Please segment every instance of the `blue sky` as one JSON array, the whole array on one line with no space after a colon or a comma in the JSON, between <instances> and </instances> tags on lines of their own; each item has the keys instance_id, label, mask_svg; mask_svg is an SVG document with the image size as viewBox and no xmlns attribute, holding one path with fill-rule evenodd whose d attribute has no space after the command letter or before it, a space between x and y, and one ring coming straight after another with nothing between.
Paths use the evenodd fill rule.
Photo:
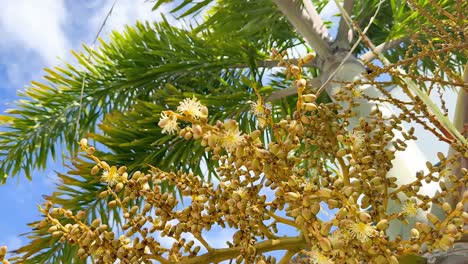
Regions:
<instances>
[{"instance_id":1,"label":"blue sky","mask_svg":"<svg viewBox=\"0 0 468 264\"><path fill-rule=\"evenodd\" d=\"M93 39L114 0L87 0L83 1L65 0L0 0L0 112L13 107L13 102L18 99L16 92L24 89L31 80L41 80L44 73L43 68L59 65L65 61L74 61L70 51L74 49L80 49L82 43L91 44ZM9 180L6 185L0 185L0 209L2 217L0 221L0 245L7 245L10 249L14 249L28 241L25 237L18 237L18 235L29 231L27 224L38 219L37 204L41 203L43 194L49 194L54 190L55 170L63 171L61 163L50 161L47 171L37 171L31 181L19 176ZM125 24L132 24L137 20L156 20L160 18L159 12L151 12L151 4L144 1L126 0L119 0L101 35L104 39L111 29L121 30Z\"/></svg>"},{"instance_id":2,"label":"blue sky","mask_svg":"<svg viewBox=\"0 0 468 264\"><path fill-rule=\"evenodd\" d=\"M86 0L82 1L64 0L0 0L0 76L0 112L12 107L14 101L18 99L16 92L25 88L31 80L41 80L43 73L43 68L59 65L64 61L73 62L70 50L79 49L82 43L90 44L114 0ZM20 176L9 180L6 185L0 185L0 210L2 217L0 221L0 245L7 245L10 250L27 243L27 239L18 235L29 231L27 223L37 220L39 216L36 205L42 202L42 194L49 194L54 190L55 170L63 171L61 163L50 161L47 171L37 171L31 182ZM159 12L151 12L151 4L141 0L119 0L101 35L104 39L111 29L121 30L125 24L132 24L137 20L160 20ZM444 147L442 145L421 144L424 154ZM230 237L233 232L228 230L220 235L212 237L217 241L221 241L226 237ZM331 15L331 9L326 15ZM448 105L455 105L449 101Z\"/></svg>"}]
</instances>

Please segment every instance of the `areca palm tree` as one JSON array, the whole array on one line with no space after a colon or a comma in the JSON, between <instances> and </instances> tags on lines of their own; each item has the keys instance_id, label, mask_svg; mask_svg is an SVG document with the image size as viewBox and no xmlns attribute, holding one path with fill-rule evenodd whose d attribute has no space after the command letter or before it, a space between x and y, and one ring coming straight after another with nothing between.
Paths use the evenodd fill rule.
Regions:
<instances>
[{"instance_id":1,"label":"areca palm tree","mask_svg":"<svg viewBox=\"0 0 468 264\"><path fill-rule=\"evenodd\" d=\"M295 50L314 52L314 59L303 61L299 57L286 59L287 63L299 64L303 69L309 91L319 95L318 104L337 100L337 93L348 83L360 81L353 89L365 95L359 99L358 117L350 120L348 127L350 131L377 106L390 119L393 111L385 101L369 101L368 97L387 98L385 86L401 86L424 104L427 110L415 122L431 117L435 126L427 129L440 139L466 147L466 139L460 132L460 124L466 123L466 111L457 111L459 124L452 123L430 98L431 83L459 89L460 106L466 103L466 86L460 76L466 63L467 45L461 41L468 33L464 16L468 4L463 1L439 1L433 0L407 1L349 0L339 3L341 17L336 37L332 37L319 14L328 1L269 0L248 1L234 0L212 1L188 1L176 2L172 12L182 18L195 15L208 9L203 22L183 29L172 26L166 19L159 23L139 22L121 32L115 32L95 50L85 46L85 52L75 54L79 64L47 69L46 82L34 82L22 95L25 99L0 118L6 130L0 134L0 179L22 174L31 179L33 170L45 168L48 156L56 157L55 149L60 146L66 147L69 156L73 157L69 172L59 175L63 182L47 199L74 212L84 210L93 215L99 215L103 223L120 224L120 211L107 208L107 203L94 198L107 187L90 173L92 162L77 155L77 141L86 135L108 151L99 153L101 158L112 164L126 165L130 171L148 170L148 163L168 171L191 171L210 179L217 176L214 168L217 164L200 144L164 134L157 125L161 112L169 108L175 108L183 98L194 96L210 109L210 122L232 118L238 121L242 131L255 131L255 118L249 111L248 102L257 100L257 92L270 102L277 120L293 113L297 102L297 86L278 69L279 60L269 58L272 49L288 52ZM75 257L79 247L60 243L45 230L32 230L30 244L15 251L22 261L31 263L80 262ZM399 186L412 182L427 163L414 141L395 160L388 176L397 176ZM396 221L389 234L392 238L407 234L410 229ZM420 188L423 195L434 195L437 190L431 185ZM365 83L382 73L386 74L381 82ZM417 220L425 219L427 212L420 212ZM168 1L160 0L155 3L154 9ZM396 210L399 204L389 206L389 211ZM368 77L362 77L367 70L372 71ZM460 148L453 148L452 153L460 152Z\"/></svg>"}]
</instances>

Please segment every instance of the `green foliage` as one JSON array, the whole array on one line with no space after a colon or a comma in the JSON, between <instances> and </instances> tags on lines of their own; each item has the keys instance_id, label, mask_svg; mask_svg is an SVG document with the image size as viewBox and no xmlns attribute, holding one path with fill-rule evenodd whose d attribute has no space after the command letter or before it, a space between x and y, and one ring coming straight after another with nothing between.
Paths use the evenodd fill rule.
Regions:
<instances>
[{"instance_id":1,"label":"green foliage","mask_svg":"<svg viewBox=\"0 0 468 264\"><path fill-rule=\"evenodd\" d=\"M75 131L81 136L86 133L95 131L96 122L105 115L113 110L124 111L129 109L139 100L149 100L153 103L163 105L165 98L157 97L157 92L171 85L182 92L192 92L202 95L213 94L230 85L230 89L223 89L222 94L237 90L234 83L244 70L229 68L240 64L247 68L257 60L264 58L265 48L258 50L248 42L233 38L217 39L207 32L196 33L170 26L167 20L156 24L139 23L134 27L127 27L123 33L114 32L109 43L101 42L101 46L95 51L85 46L86 53L74 53L79 62L79 68L68 64L64 67L57 67L47 70L46 83L32 82L32 86L19 96L26 98L17 102L16 108L8 111L9 115L2 117L6 130L0 134L0 156L3 161L0 165L0 179L5 180L4 175L16 175L22 171L30 179L32 169L45 167L47 158L50 153L55 159L55 148L59 145L65 145L70 153L75 153L76 138ZM81 86L85 81L81 110L80 106ZM80 113L78 128L76 121Z\"/></svg>"}]
</instances>

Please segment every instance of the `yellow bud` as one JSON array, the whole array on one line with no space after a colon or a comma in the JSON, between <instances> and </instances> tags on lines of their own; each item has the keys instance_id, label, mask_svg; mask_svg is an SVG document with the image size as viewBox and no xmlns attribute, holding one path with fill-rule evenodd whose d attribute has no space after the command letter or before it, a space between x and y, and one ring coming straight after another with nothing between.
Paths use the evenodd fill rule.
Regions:
<instances>
[{"instance_id":1,"label":"yellow bud","mask_svg":"<svg viewBox=\"0 0 468 264\"><path fill-rule=\"evenodd\" d=\"M361 161L362 163L366 164L372 162L373 158L370 156L366 156L362 158Z\"/></svg>"},{"instance_id":2,"label":"yellow bud","mask_svg":"<svg viewBox=\"0 0 468 264\"><path fill-rule=\"evenodd\" d=\"M383 219L379 221L376 226L377 228L377 229L381 230L385 230L387 229L389 225L388 220L384 219Z\"/></svg>"},{"instance_id":3,"label":"yellow bud","mask_svg":"<svg viewBox=\"0 0 468 264\"><path fill-rule=\"evenodd\" d=\"M95 152L95 148L93 147L89 147L88 149L87 147L86 153L89 155L93 155Z\"/></svg>"},{"instance_id":4,"label":"yellow bud","mask_svg":"<svg viewBox=\"0 0 468 264\"><path fill-rule=\"evenodd\" d=\"M440 248L445 251L453 247L454 242L454 238L452 238L449 236L448 235L444 235L440 241L439 244Z\"/></svg>"},{"instance_id":5,"label":"yellow bud","mask_svg":"<svg viewBox=\"0 0 468 264\"><path fill-rule=\"evenodd\" d=\"M101 199L102 199L106 198L109 194L107 190L105 191L101 191L103 192L99 193L98 197Z\"/></svg>"},{"instance_id":6,"label":"yellow bud","mask_svg":"<svg viewBox=\"0 0 468 264\"><path fill-rule=\"evenodd\" d=\"M465 224L468 224L468 213L467 212L463 212L461 215L461 217L462 217Z\"/></svg>"},{"instance_id":7,"label":"yellow bud","mask_svg":"<svg viewBox=\"0 0 468 264\"><path fill-rule=\"evenodd\" d=\"M117 192L117 193L121 191L122 190L124 186L123 183L119 182L115 187L115 192Z\"/></svg>"},{"instance_id":8,"label":"yellow bud","mask_svg":"<svg viewBox=\"0 0 468 264\"><path fill-rule=\"evenodd\" d=\"M416 225L417 228L425 233L429 233L433 230L432 229L428 224L424 223L417 222Z\"/></svg>"},{"instance_id":9,"label":"yellow bud","mask_svg":"<svg viewBox=\"0 0 468 264\"><path fill-rule=\"evenodd\" d=\"M371 168L372 169L368 169L367 168L366 173L368 176L372 176L376 175L377 171L376 170Z\"/></svg>"},{"instance_id":10,"label":"yellow bud","mask_svg":"<svg viewBox=\"0 0 468 264\"><path fill-rule=\"evenodd\" d=\"M51 226L48 230L49 233L52 233L58 230L58 227L56 226Z\"/></svg>"},{"instance_id":11,"label":"yellow bud","mask_svg":"<svg viewBox=\"0 0 468 264\"><path fill-rule=\"evenodd\" d=\"M319 203L316 203L312 204L310 208L311 208L311 212L314 216L315 215L320 211L321 207Z\"/></svg>"},{"instance_id":12,"label":"yellow bud","mask_svg":"<svg viewBox=\"0 0 468 264\"><path fill-rule=\"evenodd\" d=\"M447 233L454 234L454 235L458 233L458 228L453 224L449 224L446 229Z\"/></svg>"},{"instance_id":13,"label":"yellow bud","mask_svg":"<svg viewBox=\"0 0 468 264\"><path fill-rule=\"evenodd\" d=\"M189 131L188 131L184 134L183 138L184 136L184 139L189 140L192 138L192 133Z\"/></svg>"},{"instance_id":14,"label":"yellow bud","mask_svg":"<svg viewBox=\"0 0 468 264\"><path fill-rule=\"evenodd\" d=\"M313 53L309 53L307 54L306 54L302 60L305 64L313 60L315 57Z\"/></svg>"},{"instance_id":15,"label":"yellow bud","mask_svg":"<svg viewBox=\"0 0 468 264\"><path fill-rule=\"evenodd\" d=\"M194 201L202 203L206 203L204 202L208 201L208 198L204 195L199 195L195 197Z\"/></svg>"},{"instance_id":16,"label":"yellow bud","mask_svg":"<svg viewBox=\"0 0 468 264\"><path fill-rule=\"evenodd\" d=\"M389 259L389 263L392 264L398 264L400 263L397 257L395 256L391 256Z\"/></svg>"},{"instance_id":17,"label":"yellow bud","mask_svg":"<svg viewBox=\"0 0 468 264\"><path fill-rule=\"evenodd\" d=\"M316 98L317 99L316 95L312 94L307 94L303 95L303 100L308 103L312 103L315 102Z\"/></svg>"},{"instance_id":18,"label":"yellow bud","mask_svg":"<svg viewBox=\"0 0 468 264\"><path fill-rule=\"evenodd\" d=\"M452 210L452 208L450 204L446 202L445 201L442 205L442 209L443 209L445 213L449 214Z\"/></svg>"},{"instance_id":19,"label":"yellow bud","mask_svg":"<svg viewBox=\"0 0 468 264\"><path fill-rule=\"evenodd\" d=\"M120 174L124 174L125 173L127 169L126 166L122 166L120 167L119 167L117 171L119 175Z\"/></svg>"},{"instance_id":20,"label":"yellow bud","mask_svg":"<svg viewBox=\"0 0 468 264\"><path fill-rule=\"evenodd\" d=\"M285 200L291 202L298 201L298 199L302 196L299 193L295 192L286 192L284 196Z\"/></svg>"},{"instance_id":21,"label":"yellow bud","mask_svg":"<svg viewBox=\"0 0 468 264\"><path fill-rule=\"evenodd\" d=\"M77 253L78 257L79 256L86 254L86 253L85 249L81 248L80 248Z\"/></svg>"},{"instance_id":22,"label":"yellow bud","mask_svg":"<svg viewBox=\"0 0 468 264\"><path fill-rule=\"evenodd\" d=\"M75 217L79 220L81 220L85 218L86 214L86 212L84 211L79 211L76 215Z\"/></svg>"},{"instance_id":23,"label":"yellow bud","mask_svg":"<svg viewBox=\"0 0 468 264\"><path fill-rule=\"evenodd\" d=\"M306 83L307 83L305 79L299 79L298 81L297 79L296 85L298 88L299 89L304 89L306 87Z\"/></svg>"},{"instance_id":24,"label":"yellow bud","mask_svg":"<svg viewBox=\"0 0 468 264\"><path fill-rule=\"evenodd\" d=\"M304 124L310 124L310 119L306 116L302 115L301 118L301 122Z\"/></svg>"},{"instance_id":25,"label":"yellow bud","mask_svg":"<svg viewBox=\"0 0 468 264\"><path fill-rule=\"evenodd\" d=\"M252 140L254 140L258 138L259 138L259 136L263 133L259 130L254 130L254 132L253 130L251 134L250 132L250 136Z\"/></svg>"},{"instance_id":26,"label":"yellow bud","mask_svg":"<svg viewBox=\"0 0 468 264\"><path fill-rule=\"evenodd\" d=\"M6 255L7 251L7 247L6 246L2 246L1 248L0 246L0 257L4 257Z\"/></svg>"},{"instance_id":27,"label":"yellow bud","mask_svg":"<svg viewBox=\"0 0 468 264\"><path fill-rule=\"evenodd\" d=\"M224 122L224 127L226 130L230 130L233 129L233 130L237 129L238 125L237 121L236 121L232 119L229 119Z\"/></svg>"},{"instance_id":28,"label":"yellow bud","mask_svg":"<svg viewBox=\"0 0 468 264\"><path fill-rule=\"evenodd\" d=\"M63 232L59 231L56 231L52 233L53 238L54 237L57 237L62 236Z\"/></svg>"},{"instance_id":29,"label":"yellow bud","mask_svg":"<svg viewBox=\"0 0 468 264\"><path fill-rule=\"evenodd\" d=\"M301 73L301 69L297 66L293 65L295 66L292 66L290 70L293 75L297 75Z\"/></svg>"},{"instance_id":30,"label":"yellow bud","mask_svg":"<svg viewBox=\"0 0 468 264\"><path fill-rule=\"evenodd\" d=\"M419 234L420 235L418 230L416 228L412 228L410 232L412 238L416 239L419 238Z\"/></svg>"},{"instance_id":31,"label":"yellow bud","mask_svg":"<svg viewBox=\"0 0 468 264\"><path fill-rule=\"evenodd\" d=\"M132 178L133 180L137 181L141 175L142 175L140 171L137 171L133 173Z\"/></svg>"},{"instance_id":32,"label":"yellow bud","mask_svg":"<svg viewBox=\"0 0 468 264\"><path fill-rule=\"evenodd\" d=\"M319 239L319 244L323 251L328 251L332 250L332 246L331 242L327 238L323 237Z\"/></svg>"},{"instance_id":33,"label":"yellow bud","mask_svg":"<svg viewBox=\"0 0 468 264\"><path fill-rule=\"evenodd\" d=\"M92 229L93 228L97 228L100 224L101 223L100 219L96 218L98 219L94 219L91 224Z\"/></svg>"},{"instance_id":34,"label":"yellow bud","mask_svg":"<svg viewBox=\"0 0 468 264\"><path fill-rule=\"evenodd\" d=\"M359 214L359 218L362 222L367 223L371 220L371 216L367 213L363 212L360 212Z\"/></svg>"},{"instance_id":35,"label":"yellow bud","mask_svg":"<svg viewBox=\"0 0 468 264\"><path fill-rule=\"evenodd\" d=\"M199 250L200 252L201 247L200 246L196 246L193 251L193 252L195 255L198 254Z\"/></svg>"},{"instance_id":36,"label":"yellow bud","mask_svg":"<svg viewBox=\"0 0 468 264\"><path fill-rule=\"evenodd\" d=\"M95 175L99 172L100 168L96 165L91 169L91 175Z\"/></svg>"},{"instance_id":37,"label":"yellow bud","mask_svg":"<svg viewBox=\"0 0 468 264\"><path fill-rule=\"evenodd\" d=\"M304 103L303 106L302 106L305 111L315 111L317 109L317 105L313 103Z\"/></svg>"},{"instance_id":38,"label":"yellow bud","mask_svg":"<svg viewBox=\"0 0 468 264\"><path fill-rule=\"evenodd\" d=\"M192 129L193 137L194 139L198 139L202 137L202 127L200 125L196 124L197 125L193 125Z\"/></svg>"},{"instance_id":39,"label":"yellow bud","mask_svg":"<svg viewBox=\"0 0 468 264\"><path fill-rule=\"evenodd\" d=\"M319 190L315 193L315 194L320 197L323 198L331 198L332 196L332 190L331 190L327 188L323 188Z\"/></svg>"},{"instance_id":40,"label":"yellow bud","mask_svg":"<svg viewBox=\"0 0 468 264\"><path fill-rule=\"evenodd\" d=\"M84 138L80 140L80 145L84 148L86 148L88 145L88 140L85 138Z\"/></svg>"}]
</instances>

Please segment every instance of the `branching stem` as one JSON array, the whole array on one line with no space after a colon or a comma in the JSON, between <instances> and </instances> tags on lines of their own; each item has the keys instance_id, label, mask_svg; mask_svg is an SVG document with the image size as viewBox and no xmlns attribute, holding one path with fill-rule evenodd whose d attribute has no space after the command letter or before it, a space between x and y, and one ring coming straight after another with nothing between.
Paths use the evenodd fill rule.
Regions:
<instances>
[{"instance_id":1,"label":"branching stem","mask_svg":"<svg viewBox=\"0 0 468 264\"><path fill-rule=\"evenodd\" d=\"M296 237L285 237L277 239L273 239L264 241L254 244L254 247L257 253L258 254L278 250L285 250L292 251L301 249L306 246L306 240L301 236ZM188 259L182 260L177 263L181 264L210 263L219 262L225 260L232 259L239 255L243 247L234 247L232 248L215 249L211 252L209 252L199 256Z\"/></svg>"},{"instance_id":2,"label":"branching stem","mask_svg":"<svg viewBox=\"0 0 468 264\"><path fill-rule=\"evenodd\" d=\"M269 215L272 217L278 222L295 227L299 228L298 227L292 220L291 220L278 216L272 212L268 212L268 216Z\"/></svg>"}]
</instances>

